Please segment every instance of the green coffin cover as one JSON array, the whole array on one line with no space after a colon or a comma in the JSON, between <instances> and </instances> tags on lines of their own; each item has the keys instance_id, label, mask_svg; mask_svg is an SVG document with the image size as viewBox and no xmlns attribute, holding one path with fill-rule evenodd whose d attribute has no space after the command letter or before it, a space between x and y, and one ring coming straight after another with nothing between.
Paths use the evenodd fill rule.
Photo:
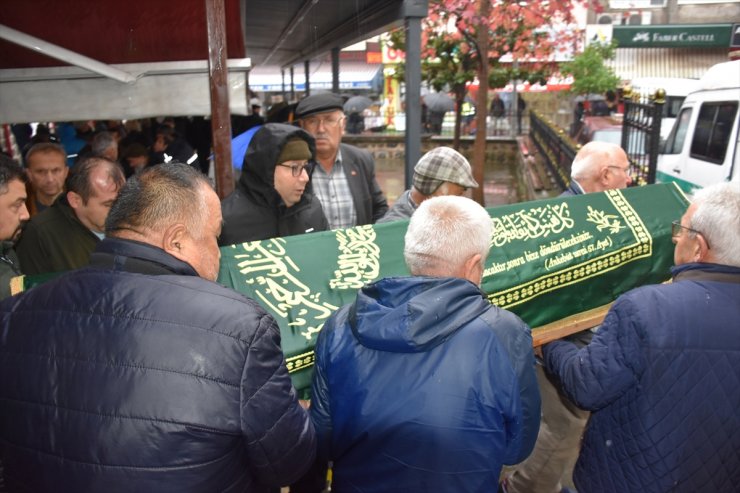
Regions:
<instances>
[{"instance_id":1,"label":"green coffin cover","mask_svg":"<svg viewBox=\"0 0 740 493\"><path fill-rule=\"evenodd\" d=\"M673 265L673 246L671 240L671 222L681 217L688 205L687 199L674 184L663 184L488 208L493 222L492 244L481 287L494 304L517 314L533 328L610 303L621 294L637 286L662 282L670 278L669 268ZM408 221L390 223L247 243L222 248L221 268L218 281L256 300L274 316L280 325L283 351L295 386L301 391L309 389L316 338L327 318L342 305L353 302L359 287L384 277L409 275L403 260L404 236Z\"/></svg>"}]
</instances>

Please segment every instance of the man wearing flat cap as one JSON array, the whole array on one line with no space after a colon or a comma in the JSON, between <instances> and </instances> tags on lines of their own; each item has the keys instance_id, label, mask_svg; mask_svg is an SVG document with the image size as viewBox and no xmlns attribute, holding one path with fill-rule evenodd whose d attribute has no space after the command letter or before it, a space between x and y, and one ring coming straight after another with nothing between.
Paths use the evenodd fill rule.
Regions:
<instances>
[{"instance_id":1,"label":"man wearing flat cap","mask_svg":"<svg viewBox=\"0 0 740 493\"><path fill-rule=\"evenodd\" d=\"M312 176L313 189L320 201L329 224L330 230L374 223L384 215L388 209L386 200L376 180L373 157L366 151L341 142L345 126L345 117L343 111L343 101L340 96L332 93L323 93L309 96L300 101L295 110L295 115L301 127L312 135L316 140L317 166Z\"/></svg>"},{"instance_id":2,"label":"man wearing flat cap","mask_svg":"<svg viewBox=\"0 0 740 493\"><path fill-rule=\"evenodd\" d=\"M470 188L477 188L479 185L473 177L471 167L467 159L454 149L442 146L427 152L416 164L412 181L412 188L404 192L385 215L378 222L387 222L411 218L410 217L422 202L432 197L449 195L458 196L462 195Z\"/></svg>"},{"instance_id":3,"label":"man wearing flat cap","mask_svg":"<svg viewBox=\"0 0 740 493\"><path fill-rule=\"evenodd\" d=\"M222 201L223 226L219 241L222 246L246 242L326 230L328 225L319 201L311 192L311 176L315 161L315 140L305 131L294 126L276 123L269 123L262 126L255 134L249 144L244 157L242 172L236 190Z\"/></svg>"}]
</instances>

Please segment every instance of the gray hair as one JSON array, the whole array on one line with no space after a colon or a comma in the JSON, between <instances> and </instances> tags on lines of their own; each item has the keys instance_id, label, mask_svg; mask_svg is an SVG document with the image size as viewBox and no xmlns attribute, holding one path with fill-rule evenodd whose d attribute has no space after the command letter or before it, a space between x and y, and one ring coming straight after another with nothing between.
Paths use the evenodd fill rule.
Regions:
<instances>
[{"instance_id":1,"label":"gray hair","mask_svg":"<svg viewBox=\"0 0 740 493\"><path fill-rule=\"evenodd\" d=\"M107 131L101 131L94 136L91 145L91 149L93 154L97 156L104 155L105 151L110 148L117 148L117 143L112 133Z\"/></svg>"},{"instance_id":2,"label":"gray hair","mask_svg":"<svg viewBox=\"0 0 740 493\"><path fill-rule=\"evenodd\" d=\"M694 195L694 201L696 208L688 226L701 233L705 238L717 263L736 267L740 267L740 215L740 183L735 182L715 184L700 190Z\"/></svg>"},{"instance_id":3,"label":"gray hair","mask_svg":"<svg viewBox=\"0 0 740 493\"><path fill-rule=\"evenodd\" d=\"M613 143L601 142L589 142L580 149L575 157L571 167L571 179L581 180L595 177L601 170L604 166L608 166L614 159L615 155L619 152L624 152L621 147Z\"/></svg>"},{"instance_id":4,"label":"gray hair","mask_svg":"<svg viewBox=\"0 0 740 493\"><path fill-rule=\"evenodd\" d=\"M205 175L188 165L173 161L145 169L141 174L131 177L122 188L107 217L105 225L106 235L115 236L117 231L132 230L140 233L145 230L161 231L173 223L181 222L187 226L191 234L197 238L201 237L208 218L208 210L203 193L200 191L202 186L212 187Z\"/></svg>"},{"instance_id":5,"label":"gray hair","mask_svg":"<svg viewBox=\"0 0 740 493\"><path fill-rule=\"evenodd\" d=\"M453 276L473 254L481 254L483 263L489 253L492 230L491 218L485 209L471 199L455 196L440 196L425 200L414 213L411 218L405 237L404 258L411 275L445 276Z\"/></svg>"}]
</instances>

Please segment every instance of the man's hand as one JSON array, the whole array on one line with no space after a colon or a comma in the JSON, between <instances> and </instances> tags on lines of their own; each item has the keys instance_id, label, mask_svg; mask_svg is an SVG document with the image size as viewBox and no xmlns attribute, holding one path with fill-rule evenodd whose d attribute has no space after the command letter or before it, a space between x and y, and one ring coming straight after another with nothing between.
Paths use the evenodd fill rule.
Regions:
<instances>
[{"instance_id":1,"label":"man's hand","mask_svg":"<svg viewBox=\"0 0 740 493\"><path fill-rule=\"evenodd\" d=\"M541 360L543 359L543 357L542 346L537 346L533 348L535 357Z\"/></svg>"}]
</instances>

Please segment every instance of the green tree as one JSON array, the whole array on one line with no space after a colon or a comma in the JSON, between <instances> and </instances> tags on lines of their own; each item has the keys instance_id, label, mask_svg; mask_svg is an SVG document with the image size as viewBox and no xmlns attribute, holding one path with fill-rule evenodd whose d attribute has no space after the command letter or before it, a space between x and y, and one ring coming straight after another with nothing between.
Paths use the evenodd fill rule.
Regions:
<instances>
[{"instance_id":1,"label":"green tree","mask_svg":"<svg viewBox=\"0 0 740 493\"><path fill-rule=\"evenodd\" d=\"M461 110L467 91L467 85L477 79L479 86L477 101L476 137L473 160L473 171L477 181L482 184L485 153L486 119L488 104L487 100L489 85L503 87L511 78L540 80L546 77L552 65L553 53L562 46L573 42L575 33L566 29L556 31L548 27L554 25L569 26L573 21L571 0L430 0L428 16L425 20L422 35L422 79L437 91L450 91L456 102L455 136L453 146L458 148L460 137ZM404 49L405 45L402 31L391 34L393 48ZM507 54L517 61L518 67L500 62ZM474 191L474 198L482 204L483 195L482 187ZM580 4L592 0L574 0ZM403 68L397 74L402 75Z\"/></svg>"},{"instance_id":2,"label":"green tree","mask_svg":"<svg viewBox=\"0 0 740 493\"><path fill-rule=\"evenodd\" d=\"M615 40L608 44L595 42L588 45L583 52L575 56L572 61L561 64L561 72L565 75L571 75L574 80L570 90L571 92L584 95L592 93L602 94L610 90L615 91L620 81L612 69L604 64L604 60L610 60L614 58L617 45Z\"/></svg>"}]
</instances>

